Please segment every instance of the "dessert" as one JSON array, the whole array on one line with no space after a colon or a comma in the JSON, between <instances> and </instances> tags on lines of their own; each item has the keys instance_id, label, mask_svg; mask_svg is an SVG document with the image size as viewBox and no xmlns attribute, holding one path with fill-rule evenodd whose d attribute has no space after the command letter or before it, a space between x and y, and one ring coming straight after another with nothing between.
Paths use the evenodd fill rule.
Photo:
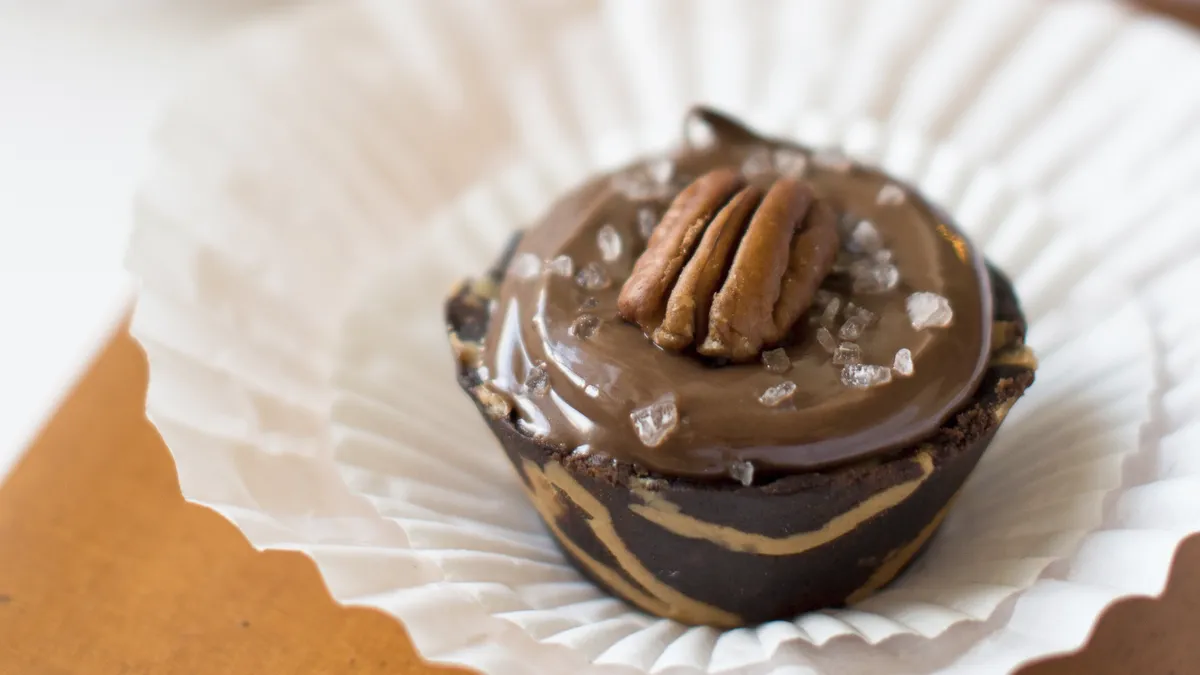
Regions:
<instances>
[{"instance_id":1,"label":"dessert","mask_svg":"<svg viewBox=\"0 0 1200 675\"><path fill-rule=\"evenodd\" d=\"M894 579L926 544L1012 405L1032 382L1037 362L1024 344L1025 322L1010 282L987 263L944 214L903 183L837 153L766 138L714 110L699 108L688 114L683 147L589 181L561 199L540 222L516 238L492 271L455 289L447 304L447 325L460 380L512 461L539 513L567 557L595 583L647 612L691 624L732 627L794 616L800 612L858 601Z\"/></svg>"}]
</instances>

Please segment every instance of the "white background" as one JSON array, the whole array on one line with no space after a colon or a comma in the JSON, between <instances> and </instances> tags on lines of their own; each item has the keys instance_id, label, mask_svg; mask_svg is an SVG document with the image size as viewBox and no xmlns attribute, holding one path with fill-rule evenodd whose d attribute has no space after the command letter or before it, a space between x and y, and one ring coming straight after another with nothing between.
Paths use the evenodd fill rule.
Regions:
<instances>
[{"instance_id":1,"label":"white background","mask_svg":"<svg viewBox=\"0 0 1200 675\"><path fill-rule=\"evenodd\" d=\"M165 100L221 36L255 15L278 10L285 0L0 0L0 476L8 469L125 310L132 286L122 270L123 249L131 225L136 185L149 164L152 130Z\"/></svg>"}]
</instances>

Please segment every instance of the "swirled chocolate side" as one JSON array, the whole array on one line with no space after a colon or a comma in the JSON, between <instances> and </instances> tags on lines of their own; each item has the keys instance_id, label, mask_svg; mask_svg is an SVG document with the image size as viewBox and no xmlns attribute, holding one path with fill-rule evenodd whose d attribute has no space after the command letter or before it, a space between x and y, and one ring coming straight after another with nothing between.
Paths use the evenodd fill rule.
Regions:
<instances>
[{"instance_id":1,"label":"swirled chocolate side","mask_svg":"<svg viewBox=\"0 0 1200 675\"><path fill-rule=\"evenodd\" d=\"M485 389L500 405L512 407L519 429L546 444L599 458L630 461L666 475L697 477L731 476L748 484L756 472L805 471L859 460L911 445L930 435L976 391L990 356L992 296L983 260L946 217L910 189L881 172L855 164L844 157L758 136L727 119L704 111L697 118L713 134L710 143L689 145L669 156L651 159L590 181L558 202L519 242L499 292L480 357ZM678 351L666 351L653 340L660 320L636 323L620 318L617 299L669 204L700 176L731 167L751 190L765 193L784 179L801 182L837 218L842 249L807 310L783 335L768 335L757 360L733 363L681 344ZM697 236L662 255L694 256ZM678 283L679 265L674 277L661 279L667 293ZM726 267L701 287L715 287ZM738 270L754 272L756 266L741 262Z\"/></svg>"}]
</instances>

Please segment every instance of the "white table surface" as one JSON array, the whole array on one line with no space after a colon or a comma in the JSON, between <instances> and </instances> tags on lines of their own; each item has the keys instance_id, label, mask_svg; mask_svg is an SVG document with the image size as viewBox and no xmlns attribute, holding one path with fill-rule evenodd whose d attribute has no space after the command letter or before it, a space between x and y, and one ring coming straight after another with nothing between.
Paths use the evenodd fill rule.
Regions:
<instances>
[{"instance_id":1,"label":"white table surface","mask_svg":"<svg viewBox=\"0 0 1200 675\"><path fill-rule=\"evenodd\" d=\"M219 35L258 12L273 11L283 0L0 0L0 476L4 476L121 318L130 301L133 285L122 269L123 248L130 229L135 189L149 162L152 131L164 102Z\"/></svg>"}]
</instances>

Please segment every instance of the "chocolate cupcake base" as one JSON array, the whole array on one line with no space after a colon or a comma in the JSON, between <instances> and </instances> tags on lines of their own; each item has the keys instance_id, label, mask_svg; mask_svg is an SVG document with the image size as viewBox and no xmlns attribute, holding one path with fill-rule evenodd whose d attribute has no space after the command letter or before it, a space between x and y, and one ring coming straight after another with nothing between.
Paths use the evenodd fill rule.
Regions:
<instances>
[{"instance_id":1,"label":"chocolate cupcake base","mask_svg":"<svg viewBox=\"0 0 1200 675\"><path fill-rule=\"evenodd\" d=\"M784 475L758 475L747 486L733 480L709 481L659 475L631 463L553 446L519 431L511 405L480 381L477 359L488 328L490 307L508 262L507 255L489 277L459 288L447 305L448 330L459 360L459 382L473 399L504 448L550 532L571 562L595 583L649 613L686 623L727 628L789 618L805 611L856 602L891 582L923 550L1012 405L1034 379L1035 361L1024 345L1025 323L1010 282L990 268L994 316L993 355L983 379L969 403L923 443L890 454L824 470Z\"/></svg>"}]
</instances>

